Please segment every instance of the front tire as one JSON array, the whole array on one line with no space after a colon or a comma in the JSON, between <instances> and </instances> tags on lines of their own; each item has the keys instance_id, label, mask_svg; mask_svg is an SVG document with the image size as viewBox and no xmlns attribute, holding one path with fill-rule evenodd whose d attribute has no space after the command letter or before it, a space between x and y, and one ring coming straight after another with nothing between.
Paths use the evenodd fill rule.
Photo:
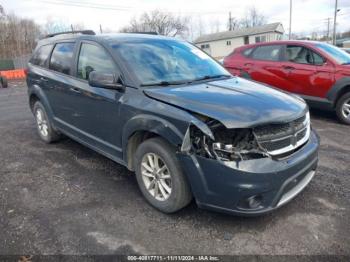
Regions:
<instances>
[{"instance_id":1,"label":"front tire","mask_svg":"<svg viewBox=\"0 0 350 262\"><path fill-rule=\"evenodd\" d=\"M350 125L350 93L345 93L338 101L336 107L336 112L338 117L341 122L345 124Z\"/></svg>"},{"instance_id":2,"label":"front tire","mask_svg":"<svg viewBox=\"0 0 350 262\"><path fill-rule=\"evenodd\" d=\"M56 141L60 139L60 134L54 130L45 110L44 106L42 105L40 101L36 101L33 107L33 110L34 116L36 120L37 128L38 133L41 139L47 143L51 143Z\"/></svg>"},{"instance_id":3,"label":"front tire","mask_svg":"<svg viewBox=\"0 0 350 262\"><path fill-rule=\"evenodd\" d=\"M142 143L138 148L135 155L135 169L137 181L140 189L145 198L152 206L165 213L173 213L188 205L192 198L191 191L180 164L175 154L176 153L174 148L161 138L152 138Z\"/></svg>"}]
</instances>

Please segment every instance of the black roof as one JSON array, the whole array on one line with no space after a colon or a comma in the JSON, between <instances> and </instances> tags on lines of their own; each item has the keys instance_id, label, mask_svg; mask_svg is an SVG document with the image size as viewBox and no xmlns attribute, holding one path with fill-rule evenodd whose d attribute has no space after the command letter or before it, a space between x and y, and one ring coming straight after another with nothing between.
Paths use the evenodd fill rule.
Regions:
<instances>
[{"instance_id":1,"label":"black roof","mask_svg":"<svg viewBox=\"0 0 350 262\"><path fill-rule=\"evenodd\" d=\"M116 33L100 34L96 35L90 34L79 33L80 31L78 33L70 32L64 32L61 34L57 34L49 35L45 38L44 38L39 41L39 45L47 44L52 43L59 41L72 40L78 39L91 40L95 41L108 43L118 41L134 40L141 39L139 40L154 39L168 39L170 40L175 38L158 35L147 33Z\"/></svg>"}]
</instances>

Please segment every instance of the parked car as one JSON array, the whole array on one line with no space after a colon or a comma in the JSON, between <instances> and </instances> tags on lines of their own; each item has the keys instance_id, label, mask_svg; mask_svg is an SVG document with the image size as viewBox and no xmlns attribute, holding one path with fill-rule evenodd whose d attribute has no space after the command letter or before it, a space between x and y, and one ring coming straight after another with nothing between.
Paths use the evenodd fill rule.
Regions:
<instances>
[{"instance_id":1,"label":"parked car","mask_svg":"<svg viewBox=\"0 0 350 262\"><path fill-rule=\"evenodd\" d=\"M0 88L7 88L8 86L8 82L6 78L6 77L0 75Z\"/></svg>"},{"instance_id":2,"label":"parked car","mask_svg":"<svg viewBox=\"0 0 350 262\"><path fill-rule=\"evenodd\" d=\"M311 128L308 107L302 99L229 74L223 67L195 46L177 39L145 34L120 34L94 35L90 30L74 34L51 35L40 41L28 65L27 80L30 107L35 117L39 135L43 141L50 143L56 141L64 134L135 172L140 190L150 204L165 213L174 212L184 207L194 198L200 207L242 215L255 215L265 213L280 207L292 199L308 184L315 174L318 158L319 138Z\"/></svg>"},{"instance_id":3,"label":"parked car","mask_svg":"<svg viewBox=\"0 0 350 262\"><path fill-rule=\"evenodd\" d=\"M350 48L343 48L341 49L350 54Z\"/></svg>"},{"instance_id":4,"label":"parked car","mask_svg":"<svg viewBox=\"0 0 350 262\"><path fill-rule=\"evenodd\" d=\"M350 124L350 54L349 54L334 46L325 43L308 41L275 41L277 42L262 43L243 46L234 50L235 51L224 59L224 66L233 74L264 83L277 88L300 95L312 106L335 110L339 119L346 124Z\"/></svg>"}]
</instances>

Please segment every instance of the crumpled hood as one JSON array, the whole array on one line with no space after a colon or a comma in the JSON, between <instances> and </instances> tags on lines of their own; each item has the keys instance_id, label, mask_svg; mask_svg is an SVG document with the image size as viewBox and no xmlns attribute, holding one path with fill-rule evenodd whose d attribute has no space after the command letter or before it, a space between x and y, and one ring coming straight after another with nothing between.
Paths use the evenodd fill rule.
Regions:
<instances>
[{"instance_id":1,"label":"crumpled hood","mask_svg":"<svg viewBox=\"0 0 350 262\"><path fill-rule=\"evenodd\" d=\"M263 123L284 122L296 119L303 114L307 107L306 103L303 100L252 81L236 77L229 79L203 83L196 85L149 88L143 91L150 97L181 108L210 117L219 121L228 128L238 128L251 127Z\"/></svg>"}]
</instances>

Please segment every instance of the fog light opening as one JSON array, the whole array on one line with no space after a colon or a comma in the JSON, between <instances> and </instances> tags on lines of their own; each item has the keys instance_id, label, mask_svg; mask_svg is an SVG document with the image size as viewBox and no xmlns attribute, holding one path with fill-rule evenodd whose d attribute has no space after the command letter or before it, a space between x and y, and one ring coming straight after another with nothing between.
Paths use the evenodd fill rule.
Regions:
<instances>
[{"instance_id":1,"label":"fog light opening","mask_svg":"<svg viewBox=\"0 0 350 262\"><path fill-rule=\"evenodd\" d=\"M260 195L254 195L256 196L252 196L247 199L247 203L249 208L252 209L256 209L260 207L262 200L262 196Z\"/></svg>"}]
</instances>

